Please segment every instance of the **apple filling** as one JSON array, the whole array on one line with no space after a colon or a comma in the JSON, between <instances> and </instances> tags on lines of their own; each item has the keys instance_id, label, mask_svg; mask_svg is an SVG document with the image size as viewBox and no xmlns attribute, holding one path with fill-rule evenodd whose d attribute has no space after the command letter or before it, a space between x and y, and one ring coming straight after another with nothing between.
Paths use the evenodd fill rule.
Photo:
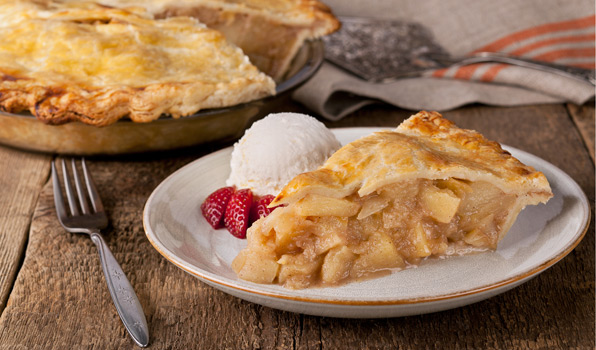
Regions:
<instances>
[{"instance_id":1,"label":"apple filling","mask_svg":"<svg viewBox=\"0 0 596 350\"><path fill-rule=\"evenodd\" d=\"M402 269L419 263L421 259L459 254L496 248L497 244L514 220L520 209L516 204L516 196L507 194L488 182L474 182L451 178L444 180L416 180L384 186L372 194L362 197L355 193L344 198L334 198L311 194L286 207L277 209L269 216L256 222L248 231L248 246L237 256L232 265L239 278L258 283L277 283L296 289L319 285L333 285L363 278L387 269Z\"/></svg>"}]
</instances>

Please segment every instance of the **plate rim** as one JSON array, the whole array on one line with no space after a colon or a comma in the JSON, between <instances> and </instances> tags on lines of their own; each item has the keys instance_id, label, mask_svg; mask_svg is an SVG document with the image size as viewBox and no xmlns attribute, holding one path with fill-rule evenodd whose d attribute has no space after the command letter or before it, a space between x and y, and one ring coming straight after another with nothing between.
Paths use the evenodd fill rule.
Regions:
<instances>
[{"instance_id":1,"label":"plate rim","mask_svg":"<svg viewBox=\"0 0 596 350\"><path fill-rule=\"evenodd\" d=\"M501 143L502 148L538 159L546 163L562 176L567 179L580 195L580 202L586 213L582 228L576 232L582 232L563 249L558 254L535 267L525 272L497 282L464 291L434 296L415 298L383 300L356 300L315 298L306 296L279 294L258 289L258 285L254 288L246 287L228 283L220 278L216 274L197 268L201 272L190 269L180 262L177 256L156 240L157 236L149 226L149 207L159 191L167 182L176 177L179 172L185 171L199 161L218 156L222 153L229 152L233 146L226 147L203 156L185 165L168 176L156 187L147 200L143 210L143 228L147 238L153 247L167 260L184 271L215 287L227 288L238 292L251 294L255 296L295 302L301 302L318 304L348 306L399 306L438 302L474 296L508 287L513 287L527 279L534 277L543 272L561 260L575 249L585 236L589 227L592 217L587 196L575 180L562 170L548 161L530 153ZM370 133L382 130L393 129L389 127L344 127L329 129L334 132L365 132Z\"/></svg>"}]
</instances>

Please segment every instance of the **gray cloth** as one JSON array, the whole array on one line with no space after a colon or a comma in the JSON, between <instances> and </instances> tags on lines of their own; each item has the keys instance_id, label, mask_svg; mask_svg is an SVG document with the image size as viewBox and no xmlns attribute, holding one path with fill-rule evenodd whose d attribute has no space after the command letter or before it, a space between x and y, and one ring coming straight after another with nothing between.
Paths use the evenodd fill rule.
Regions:
<instances>
[{"instance_id":1,"label":"gray cloth","mask_svg":"<svg viewBox=\"0 0 596 350\"><path fill-rule=\"evenodd\" d=\"M363 2L356 0L332 0L326 2L338 16L353 16L392 19L414 22L423 25L431 31L435 41L453 56L460 56L479 51L496 51L563 64L594 69L594 7L592 1L524 0L477 0L473 2L449 2L441 0L423 0L414 2L406 0L392 1L375 0ZM370 103L381 101L406 109L417 110L424 109L442 111L477 102L490 105L507 106L530 104L571 102L582 104L594 97L595 90L593 85L581 81L527 68L488 63L480 64L463 69L457 67L426 73L423 77L403 79L388 83L372 83L359 78L330 63L326 62L312 79L294 93L294 98L330 120L337 120Z\"/></svg>"}]
</instances>

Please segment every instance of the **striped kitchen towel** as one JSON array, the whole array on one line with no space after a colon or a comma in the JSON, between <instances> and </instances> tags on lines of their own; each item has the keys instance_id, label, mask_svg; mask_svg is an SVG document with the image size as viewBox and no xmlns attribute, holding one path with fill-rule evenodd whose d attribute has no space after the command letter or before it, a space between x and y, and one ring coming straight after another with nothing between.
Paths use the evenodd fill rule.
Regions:
<instances>
[{"instance_id":1,"label":"striped kitchen towel","mask_svg":"<svg viewBox=\"0 0 596 350\"><path fill-rule=\"evenodd\" d=\"M480 52L498 52L548 62L595 70L595 35L596 19L593 1L579 0L478 0L471 2L432 0L409 1L405 0L388 1L384 0L372 0L364 2L356 0L328 0L327 4L340 16L353 16L410 22L429 30L434 41L451 56L460 57ZM328 119L336 120L366 105L380 100L403 108L415 110L424 109L447 110L469 103L479 103L504 106L545 103L573 102L581 105L595 96L594 85L582 81L528 68L496 63L483 63L430 70L420 77L403 79L387 83L374 83L361 79L330 63L325 63L317 75L295 93L293 97Z\"/></svg>"}]
</instances>

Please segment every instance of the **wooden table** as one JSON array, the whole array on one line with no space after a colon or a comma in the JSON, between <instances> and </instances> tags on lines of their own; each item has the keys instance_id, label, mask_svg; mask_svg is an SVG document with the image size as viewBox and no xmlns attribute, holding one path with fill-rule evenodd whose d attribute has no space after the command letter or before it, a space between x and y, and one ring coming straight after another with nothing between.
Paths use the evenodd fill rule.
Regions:
<instances>
[{"instance_id":1,"label":"wooden table","mask_svg":"<svg viewBox=\"0 0 596 350\"><path fill-rule=\"evenodd\" d=\"M227 145L218 144L165 153L90 159L89 164L110 217L111 227L106 232L106 240L136 289L149 323L152 349L406 349L434 348L513 349L594 349L595 290L594 227L592 223L583 241L564 259L532 280L506 293L472 305L438 313L400 318L365 320L323 318L278 311L232 297L206 285L167 261L150 245L144 234L141 215L145 201L156 186L173 171L205 154ZM95 247L86 236L66 233L58 223L53 206L51 189L48 182L51 156L0 147L0 349L133 349L134 345L121 323L108 293ZM506 108L471 106L443 113L462 127L476 129L490 138L532 153L558 166L578 182L589 198L594 213L594 107L557 104ZM412 113L386 106L371 106L337 123L327 123L331 127L366 126L395 126ZM302 106L290 105L285 110L304 111Z\"/></svg>"}]
</instances>

